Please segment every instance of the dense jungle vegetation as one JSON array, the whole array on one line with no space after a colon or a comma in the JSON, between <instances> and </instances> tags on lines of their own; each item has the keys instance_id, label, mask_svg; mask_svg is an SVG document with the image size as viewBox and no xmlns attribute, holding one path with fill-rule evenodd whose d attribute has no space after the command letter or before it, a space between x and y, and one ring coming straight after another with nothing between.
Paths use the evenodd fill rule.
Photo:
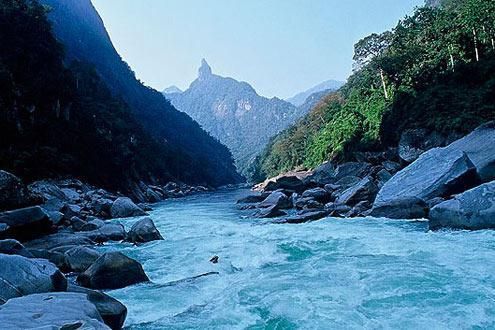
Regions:
<instances>
[{"instance_id":1,"label":"dense jungle vegetation","mask_svg":"<svg viewBox=\"0 0 495 330\"><path fill-rule=\"evenodd\" d=\"M342 89L328 96L303 119L273 139L251 169L251 179L257 181L293 169L314 167L328 160L351 160L355 151L383 150L390 146L396 146L402 132L410 128L424 128L447 135L467 133L481 123L495 118L495 1L477 0L445 0L436 4L417 8L413 14L401 20L395 28L380 34L373 34L361 40L355 45L354 72Z\"/></svg>"}]
</instances>

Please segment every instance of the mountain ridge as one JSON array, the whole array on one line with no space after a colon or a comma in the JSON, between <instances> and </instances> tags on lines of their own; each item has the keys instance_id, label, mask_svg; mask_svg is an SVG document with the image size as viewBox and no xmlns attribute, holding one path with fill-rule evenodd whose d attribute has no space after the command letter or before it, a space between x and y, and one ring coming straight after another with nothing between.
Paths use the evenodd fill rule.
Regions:
<instances>
[{"instance_id":1,"label":"mountain ridge","mask_svg":"<svg viewBox=\"0 0 495 330\"><path fill-rule=\"evenodd\" d=\"M229 77L224 77L214 74L208 63L203 59L198 70L198 78L192 82L187 90L182 93L174 93L165 95L176 108L187 113L198 122L213 136L229 147L241 172L245 172L249 165L262 150L271 137L293 123L304 114L295 106L281 99L275 97L270 99L259 95L249 83L238 81Z\"/></svg>"},{"instance_id":2,"label":"mountain ridge","mask_svg":"<svg viewBox=\"0 0 495 330\"><path fill-rule=\"evenodd\" d=\"M311 96L316 93L319 93L324 91L328 91L328 92L337 90L344 85L344 82L339 81L335 80L328 80L297 94L290 98L286 99L286 101L291 103L296 106L301 106L306 102L307 98Z\"/></svg>"},{"instance_id":3,"label":"mountain ridge","mask_svg":"<svg viewBox=\"0 0 495 330\"><path fill-rule=\"evenodd\" d=\"M113 45L102 20L90 0L43 0L40 2L52 8L48 17L52 22L55 34L66 50L66 58L69 63L75 60L92 63L101 77L109 87L115 96L119 96L128 103L134 114L144 128L153 136L155 140L166 145L177 153L177 165L172 171L176 173L179 179L189 183L198 184L207 184L215 186L238 182L242 180L236 171L230 152L215 139L202 130L200 126L184 113L176 110L163 96L160 92L144 85L137 78L127 63L123 61Z\"/></svg>"}]
</instances>

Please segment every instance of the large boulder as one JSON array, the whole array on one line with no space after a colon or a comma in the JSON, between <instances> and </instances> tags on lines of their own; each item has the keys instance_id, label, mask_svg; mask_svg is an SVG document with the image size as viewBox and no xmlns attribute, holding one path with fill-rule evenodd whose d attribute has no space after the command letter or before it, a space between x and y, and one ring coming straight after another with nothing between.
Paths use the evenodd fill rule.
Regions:
<instances>
[{"instance_id":1,"label":"large boulder","mask_svg":"<svg viewBox=\"0 0 495 330\"><path fill-rule=\"evenodd\" d=\"M92 240L81 233L65 233L61 232L59 233L51 234L32 241L27 242L24 244L28 249L49 250L60 247L65 246L89 246L95 244Z\"/></svg>"},{"instance_id":2,"label":"large boulder","mask_svg":"<svg viewBox=\"0 0 495 330\"><path fill-rule=\"evenodd\" d=\"M113 203L110 211L112 218L122 218L147 215L145 211L144 211L135 204L134 204L130 198L124 197L118 197Z\"/></svg>"},{"instance_id":3,"label":"large boulder","mask_svg":"<svg viewBox=\"0 0 495 330\"><path fill-rule=\"evenodd\" d=\"M275 207L278 209L288 209L292 207L292 202L290 198L286 195L283 193L279 191L274 191L276 192L271 193L267 198L258 205L259 208L266 208Z\"/></svg>"},{"instance_id":4,"label":"large boulder","mask_svg":"<svg viewBox=\"0 0 495 330\"><path fill-rule=\"evenodd\" d=\"M275 206L269 206L271 207L262 208L256 211L253 215L254 217L261 218L273 218L286 215L286 213L282 211Z\"/></svg>"},{"instance_id":5,"label":"large boulder","mask_svg":"<svg viewBox=\"0 0 495 330\"><path fill-rule=\"evenodd\" d=\"M26 240L35 238L51 232L53 224L48 215L40 206L34 206L16 210L0 213L0 223L6 224L9 228L7 231L2 233L2 238L13 238L21 240Z\"/></svg>"},{"instance_id":6,"label":"large boulder","mask_svg":"<svg viewBox=\"0 0 495 330\"><path fill-rule=\"evenodd\" d=\"M374 199L378 191L378 187L374 182L371 177L365 177L356 184L347 189L339 195L335 203L341 204L345 204L351 206L355 205L362 201L367 201L372 202Z\"/></svg>"},{"instance_id":7,"label":"large boulder","mask_svg":"<svg viewBox=\"0 0 495 330\"><path fill-rule=\"evenodd\" d=\"M134 223L127 235L127 240L133 243L144 243L156 240L163 240L163 238L158 230L155 225L151 218L144 218Z\"/></svg>"},{"instance_id":8,"label":"large boulder","mask_svg":"<svg viewBox=\"0 0 495 330\"><path fill-rule=\"evenodd\" d=\"M130 258L119 252L110 252L104 254L93 263L84 273L80 274L77 278L78 283L85 287L96 289L116 289L143 282L147 282L149 280L142 267L136 260Z\"/></svg>"},{"instance_id":9,"label":"large boulder","mask_svg":"<svg viewBox=\"0 0 495 330\"><path fill-rule=\"evenodd\" d=\"M2 329L82 329L102 330L110 328L104 324L102 319L95 305L89 301L87 295L83 293L61 292L55 293L40 293L12 299L0 307L0 323Z\"/></svg>"},{"instance_id":10,"label":"large boulder","mask_svg":"<svg viewBox=\"0 0 495 330\"><path fill-rule=\"evenodd\" d=\"M366 177L370 172L372 168L371 164L364 162L347 162L349 163L344 163L340 165L335 169L334 178L336 182L345 177L349 176L353 176L357 177L362 178Z\"/></svg>"},{"instance_id":11,"label":"large boulder","mask_svg":"<svg viewBox=\"0 0 495 330\"><path fill-rule=\"evenodd\" d=\"M0 254L17 255L23 256L28 258L32 258L33 256L19 241L12 239L8 239L4 240L0 240Z\"/></svg>"},{"instance_id":12,"label":"large boulder","mask_svg":"<svg viewBox=\"0 0 495 330\"><path fill-rule=\"evenodd\" d=\"M374 209L379 208L385 210L387 205L392 205L399 204L403 201L409 198L416 198L426 201L438 197L447 197L453 194L464 191L476 185L479 179L476 172L476 168L468 157L464 152L457 150L451 150L444 148L436 148L424 153L413 163L395 175L388 181L387 181L379 192L374 203Z\"/></svg>"},{"instance_id":13,"label":"large boulder","mask_svg":"<svg viewBox=\"0 0 495 330\"><path fill-rule=\"evenodd\" d=\"M334 179L335 171L335 165L330 162L325 162L319 166L315 169L314 169L313 173L306 178L305 181L308 185L314 185L323 186L326 184L332 183L336 180Z\"/></svg>"},{"instance_id":14,"label":"large boulder","mask_svg":"<svg viewBox=\"0 0 495 330\"><path fill-rule=\"evenodd\" d=\"M315 188L304 191L302 195L303 198L311 198L321 203L326 203L330 201L331 197L331 193L330 193L326 190L323 188Z\"/></svg>"},{"instance_id":15,"label":"large boulder","mask_svg":"<svg viewBox=\"0 0 495 330\"><path fill-rule=\"evenodd\" d=\"M433 230L445 227L460 229L478 230L479 229L495 229L495 180L465 192L451 199L437 205L430 211L429 220L429 227Z\"/></svg>"},{"instance_id":16,"label":"large boulder","mask_svg":"<svg viewBox=\"0 0 495 330\"><path fill-rule=\"evenodd\" d=\"M69 269L74 272L83 272L91 266L102 254L95 250L88 247L82 246L77 246L71 248L64 253L66 263Z\"/></svg>"},{"instance_id":17,"label":"large boulder","mask_svg":"<svg viewBox=\"0 0 495 330\"><path fill-rule=\"evenodd\" d=\"M379 205L375 205L372 210L370 215L378 218L385 217L393 219L422 219L427 217L429 209L427 203L423 200L419 198L415 197L406 197L404 198L396 199L388 203Z\"/></svg>"},{"instance_id":18,"label":"large boulder","mask_svg":"<svg viewBox=\"0 0 495 330\"><path fill-rule=\"evenodd\" d=\"M442 135L437 132L429 132L424 129L410 129L412 130L407 130L402 133L399 144L399 155L401 159L408 163L411 163L418 159L420 155L429 150L438 147L442 147L446 145L446 139Z\"/></svg>"},{"instance_id":19,"label":"large boulder","mask_svg":"<svg viewBox=\"0 0 495 330\"><path fill-rule=\"evenodd\" d=\"M81 234L89 238L93 241L98 243L102 243L110 241L121 241L126 239L127 235L125 229L123 225L119 223L106 223L97 229L91 231L81 232Z\"/></svg>"},{"instance_id":20,"label":"large boulder","mask_svg":"<svg viewBox=\"0 0 495 330\"><path fill-rule=\"evenodd\" d=\"M43 259L31 259L16 255L10 255L0 254L0 304L12 298L37 293L56 291L65 291L67 287L67 280L57 267L53 264Z\"/></svg>"},{"instance_id":21,"label":"large boulder","mask_svg":"<svg viewBox=\"0 0 495 330\"><path fill-rule=\"evenodd\" d=\"M86 294L89 301L94 304L102 318L105 323L113 330L117 330L122 328L126 318L127 314L127 308L121 303L117 300L113 298L102 292L78 286L73 284L69 284L67 291L70 292L74 292Z\"/></svg>"},{"instance_id":22,"label":"large boulder","mask_svg":"<svg viewBox=\"0 0 495 330\"><path fill-rule=\"evenodd\" d=\"M14 175L5 171L0 170L0 210L9 210L21 208L38 204L42 204L42 200L41 196L36 195L30 192L28 188L23 184L21 180Z\"/></svg>"},{"instance_id":23,"label":"large boulder","mask_svg":"<svg viewBox=\"0 0 495 330\"><path fill-rule=\"evenodd\" d=\"M481 126L465 137L454 142L447 147L447 150L453 151L458 150L465 152L476 168L480 177L483 182L487 182L495 180L495 121L492 121Z\"/></svg>"},{"instance_id":24,"label":"large boulder","mask_svg":"<svg viewBox=\"0 0 495 330\"><path fill-rule=\"evenodd\" d=\"M305 190L305 184L303 181L304 177L297 175L290 175L286 175L280 176L267 182L264 188L265 191L274 191L280 189L290 190L296 192L301 192Z\"/></svg>"}]
</instances>

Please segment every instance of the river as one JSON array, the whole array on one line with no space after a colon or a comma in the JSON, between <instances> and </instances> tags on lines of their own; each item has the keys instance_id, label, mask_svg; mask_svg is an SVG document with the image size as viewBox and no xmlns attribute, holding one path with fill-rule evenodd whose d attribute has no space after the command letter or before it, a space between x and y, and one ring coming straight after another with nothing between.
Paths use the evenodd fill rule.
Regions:
<instances>
[{"instance_id":1,"label":"river","mask_svg":"<svg viewBox=\"0 0 495 330\"><path fill-rule=\"evenodd\" d=\"M134 286L108 292L128 306L127 329L413 329L495 329L495 231L427 232L427 223L381 219L326 219L312 223L296 225L266 224L266 220L250 219L249 212L236 210L235 200L248 194L247 189L198 195L157 205L150 215L166 240L133 247L126 243L106 246L107 250L117 249L140 261L153 283ZM208 262L215 255L220 256L218 265ZM123 222L128 228L137 219L129 219ZM185 279L210 272L218 272L194 279Z\"/></svg>"}]
</instances>

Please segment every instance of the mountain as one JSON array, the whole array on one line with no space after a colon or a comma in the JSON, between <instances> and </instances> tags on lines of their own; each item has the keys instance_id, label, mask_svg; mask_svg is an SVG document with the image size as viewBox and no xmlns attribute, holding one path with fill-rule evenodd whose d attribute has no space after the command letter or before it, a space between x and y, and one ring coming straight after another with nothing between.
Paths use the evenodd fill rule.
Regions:
<instances>
[{"instance_id":1,"label":"mountain","mask_svg":"<svg viewBox=\"0 0 495 330\"><path fill-rule=\"evenodd\" d=\"M381 34L372 34L359 41L355 46L354 65L356 69L342 88L326 97L305 116L293 126L274 137L255 163L252 171L259 181L293 169L314 168L327 161L335 162L362 161L364 155L395 154L398 160L397 147L402 139L412 132L420 132L415 144L437 145L467 134L485 122L495 120L495 48L492 43L493 31L485 34L483 27L466 24L465 22L495 22L495 2L483 0L441 0L427 2L425 6L417 8L412 14L399 21L396 27ZM428 141L428 136L435 136L434 141Z\"/></svg>"},{"instance_id":2,"label":"mountain","mask_svg":"<svg viewBox=\"0 0 495 330\"><path fill-rule=\"evenodd\" d=\"M74 61L90 63L95 67L97 73L109 88L112 95L122 98L128 105L139 124L160 144L175 155L167 163L170 172L178 179L190 184L205 184L215 186L240 182L242 179L237 172L229 150L218 141L202 130L200 126L184 113L176 110L160 93L142 84L128 65L122 59L115 49L106 30L102 20L90 0L42 0L41 2L51 9L49 16L58 39L64 46L66 55L65 62L69 64Z\"/></svg>"},{"instance_id":3,"label":"mountain","mask_svg":"<svg viewBox=\"0 0 495 330\"><path fill-rule=\"evenodd\" d=\"M345 84L340 81L332 80L328 80L317 85L286 100L286 101L291 103L296 106L300 106L304 104L308 97L315 93L319 93L327 90L326 94L332 91L336 91Z\"/></svg>"},{"instance_id":4,"label":"mountain","mask_svg":"<svg viewBox=\"0 0 495 330\"><path fill-rule=\"evenodd\" d=\"M177 151L155 141L143 128L136 119L128 105L121 99L112 95L107 85L102 80L91 64L74 61L69 65L65 65L63 48L54 36L44 8L37 1L18 0L0 2L0 101L0 168L11 171L28 181L49 178L76 177L97 185L117 191L132 193L139 182L156 183L178 179L172 165L176 163Z\"/></svg>"},{"instance_id":5,"label":"mountain","mask_svg":"<svg viewBox=\"0 0 495 330\"><path fill-rule=\"evenodd\" d=\"M211 68L206 61L202 60L198 77L185 92L165 95L176 108L187 113L198 122L211 134L229 147L240 170L244 171L273 136L293 123L304 114L296 106L277 98L269 99L261 96L247 83L238 81L213 74Z\"/></svg>"},{"instance_id":6,"label":"mountain","mask_svg":"<svg viewBox=\"0 0 495 330\"><path fill-rule=\"evenodd\" d=\"M183 91L179 88L176 86L174 85L164 89L162 92L163 95L167 94L182 93Z\"/></svg>"}]
</instances>

